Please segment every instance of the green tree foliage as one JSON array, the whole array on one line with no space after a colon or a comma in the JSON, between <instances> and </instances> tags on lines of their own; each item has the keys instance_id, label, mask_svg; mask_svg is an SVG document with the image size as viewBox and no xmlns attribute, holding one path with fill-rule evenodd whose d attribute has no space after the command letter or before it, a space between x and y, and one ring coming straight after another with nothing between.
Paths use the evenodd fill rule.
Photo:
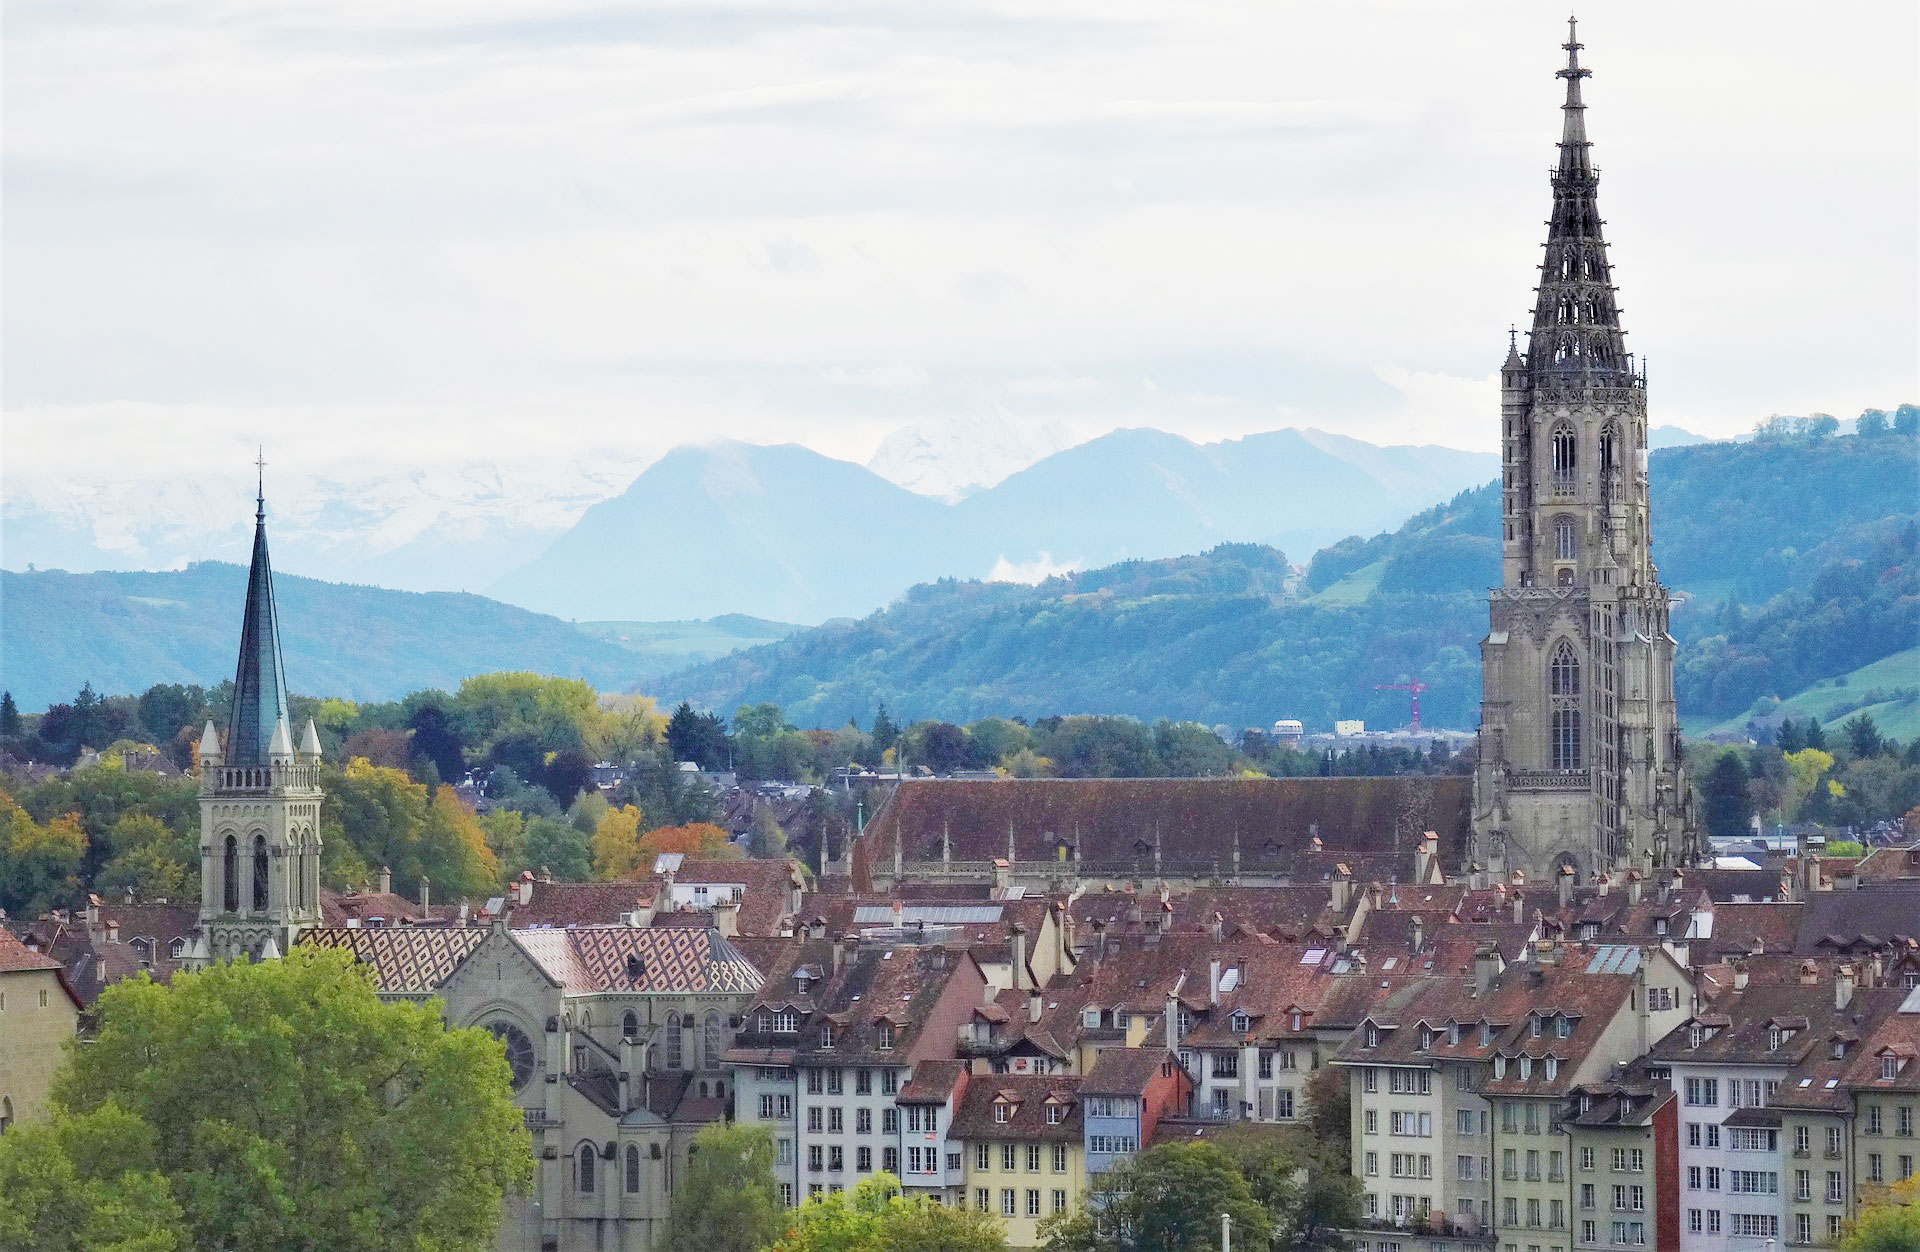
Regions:
<instances>
[{"instance_id":1,"label":"green tree foliage","mask_svg":"<svg viewBox=\"0 0 1920 1252\"><path fill-rule=\"evenodd\" d=\"M1256 1199L1250 1183L1227 1152L1208 1143L1182 1143L1150 1148L1118 1164L1095 1181L1089 1201L1080 1211L1049 1219L1041 1229L1049 1252L1214 1252L1218 1247L1222 1213L1229 1216L1238 1246L1259 1250L1271 1244L1274 1216Z\"/></svg>"},{"instance_id":2,"label":"green tree foliage","mask_svg":"<svg viewBox=\"0 0 1920 1252\"><path fill-rule=\"evenodd\" d=\"M715 1123L701 1130L694 1139L693 1150L672 1197L668 1252L757 1252L781 1233L786 1215L774 1174L775 1144L766 1127Z\"/></svg>"},{"instance_id":3,"label":"green tree foliage","mask_svg":"<svg viewBox=\"0 0 1920 1252\"><path fill-rule=\"evenodd\" d=\"M592 875L590 836L580 831L570 823L546 816L534 816L526 819L525 860L521 868L550 873L557 881L587 881Z\"/></svg>"},{"instance_id":4,"label":"green tree foliage","mask_svg":"<svg viewBox=\"0 0 1920 1252\"><path fill-rule=\"evenodd\" d=\"M791 1214L785 1231L768 1252L1002 1252L1007 1246L1003 1230L993 1217L962 1206L945 1207L924 1199L905 1199L896 1176L883 1171L861 1182L849 1192L836 1192L810 1199Z\"/></svg>"},{"instance_id":5,"label":"green tree foliage","mask_svg":"<svg viewBox=\"0 0 1920 1252\"><path fill-rule=\"evenodd\" d=\"M1749 789L1749 775L1741 754L1735 751L1724 751L1715 759L1704 780L1702 813L1707 832L1713 838L1737 838L1747 834L1752 813L1752 801Z\"/></svg>"},{"instance_id":6,"label":"green tree foliage","mask_svg":"<svg viewBox=\"0 0 1920 1252\"><path fill-rule=\"evenodd\" d=\"M298 947L284 959L258 964L239 963L176 976L168 988L135 978L109 987L97 1002L98 1030L90 1044L73 1052L55 1083L56 1127L119 1110L145 1130L125 1133L119 1175L159 1172L194 1248L308 1248L318 1252L451 1252L488 1246L497 1225L502 1197L530 1177L529 1142L511 1098L510 1074L497 1042L481 1029L446 1029L432 1005L382 1004L348 953ZM95 1162L82 1175L116 1172Z\"/></svg>"},{"instance_id":7,"label":"green tree foliage","mask_svg":"<svg viewBox=\"0 0 1920 1252\"><path fill-rule=\"evenodd\" d=\"M1880 733L1871 715L1867 713L1861 713L1844 723L1841 728L1846 737L1847 745L1854 759L1861 760L1877 756L1888 750L1887 742Z\"/></svg>"},{"instance_id":8,"label":"green tree foliage","mask_svg":"<svg viewBox=\"0 0 1920 1252\"><path fill-rule=\"evenodd\" d=\"M173 830L151 815L139 812L123 813L107 835L111 856L95 877L93 889L105 897L117 899L129 895L140 901L197 901L200 893L200 858L196 834Z\"/></svg>"},{"instance_id":9,"label":"green tree foliage","mask_svg":"<svg viewBox=\"0 0 1920 1252\"><path fill-rule=\"evenodd\" d=\"M22 733L22 720L11 691L0 692L0 739L13 740Z\"/></svg>"},{"instance_id":10,"label":"green tree foliage","mask_svg":"<svg viewBox=\"0 0 1920 1252\"><path fill-rule=\"evenodd\" d=\"M1362 1186L1352 1175L1344 1137L1323 1140L1300 1128L1236 1122L1209 1140L1231 1159L1273 1221L1273 1247L1302 1252L1345 1246L1337 1232L1355 1226L1362 1216Z\"/></svg>"},{"instance_id":11,"label":"green tree foliage","mask_svg":"<svg viewBox=\"0 0 1920 1252\"><path fill-rule=\"evenodd\" d=\"M0 1252L186 1252L192 1245L183 1213L160 1166L157 1135L150 1124L108 1100L87 1112L14 1128L0 1140L0 1228Z\"/></svg>"},{"instance_id":12,"label":"green tree foliage","mask_svg":"<svg viewBox=\"0 0 1920 1252\"><path fill-rule=\"evenodd\" d=\"M52 906L77 903L82 887L88 840L76 817L67 814L41 824L4 792L0 790L0 907L16 917L35 918Z\"/></svg>"},{"instance_id":13,"label":"green tree foliage","mask_svg":"<svg viewBox=\"0 0 1920 1252\"><path fill-rule=\"evenodd\" d=\"M675 710L667 725L666 740L673 761L693 761L702 769L717 771L728 768L731 755L731 745L723 721L711 713L696 713L690 704L682 702Z\"/></svg>"},{"instance_id":14,"label":"green tree foliage","mask_svg":"<svg viewBox=\"0 0 1920 1252\"><path fill-rule=\"evenodd\" d=\"M1878 1198L1881 1202L1869 1204L1846 1228L1839 1246L1840 1252L1909 1252L1920 1247L1920 1189L1909 1180L1891 1187Z\"/></svg>"}]
</instances>

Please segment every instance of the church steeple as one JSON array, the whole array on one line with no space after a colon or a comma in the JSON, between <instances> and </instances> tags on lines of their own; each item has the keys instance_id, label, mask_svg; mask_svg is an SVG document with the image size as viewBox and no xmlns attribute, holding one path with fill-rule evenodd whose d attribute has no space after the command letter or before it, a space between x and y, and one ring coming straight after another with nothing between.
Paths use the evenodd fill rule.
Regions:
<instances>
[{"instance_id":1,"label":"church steeple","mask_svg":"<svg viewBox=\"0 0 1920 1252\"><path fill-rule=\"evenodd\" d=\"M1529 344L1528 361L1535 381L1610 386L1633 386L1633 365L1626 352L1597 203L1598 174L1592 163L1580 83L1592 73L1580 64L1576 21L1570 16L1566 66L1556 74L1567 82L1558 164L1552 174L1553 204Z\"/></svg>"},{"instance_id":2,"label":"church steeple","mask_svg":"<svg viewBox=\"0 0 1920 1252\"><path fill-rule=\"evenodd\" d=\"M265 529L263 473L264 459L257 463L261 473L256 503L256 523L225 761L228 766L264 766L271 762L276 727L290 717Z\"/></svg>"}]
</instances>

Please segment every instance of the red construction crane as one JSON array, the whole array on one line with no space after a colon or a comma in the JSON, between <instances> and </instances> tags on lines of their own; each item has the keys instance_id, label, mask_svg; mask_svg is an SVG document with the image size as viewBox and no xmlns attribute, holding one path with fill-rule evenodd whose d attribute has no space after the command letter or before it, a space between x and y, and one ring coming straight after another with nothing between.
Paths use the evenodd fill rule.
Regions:
<instances>
[{"instance_id":1,"label":"red construction crane","mask_svg":"<svg viewBox=\"0 0 1920 1252\"><path fill-rule=\"evenodd\" d=\"M1423 691L1430 689L1428 685L1416 678L1406 682L1391 684L1377 684L1375 690L1399 690L1411 692L1411 732L1416 735L1420 733L1421 727L1420 723L1419 694Z\"/></svg>"}]
</instances>

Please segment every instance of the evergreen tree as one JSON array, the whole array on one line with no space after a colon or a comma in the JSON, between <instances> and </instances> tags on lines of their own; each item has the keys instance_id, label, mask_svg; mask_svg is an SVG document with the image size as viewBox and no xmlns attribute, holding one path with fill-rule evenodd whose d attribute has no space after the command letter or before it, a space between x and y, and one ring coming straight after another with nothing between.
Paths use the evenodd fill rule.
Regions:
<instances>
[{"instance_id":1,"label":"evergreen tree","mask_svg":"<svg viewBox=\"0 0 1920 1252\"><path fill-rule=\"evenodd\" d=\"M1733 750L1721 754L1708 772L1704 784L1703 816L1709 837L1730 839L1747 834L1752 813L1752 803L1748 788L1749 774L1740 754Z\"/></svg>"},{"instance_id":2,"label":"evergreen tree","mask_svg":"<svg viewBox=\"0 0 1920 1252\"><path fill-rule=\"evenodd\" d=\"M0 738L12 739L19 736L22 728L22 721L13 697L9 689L0 695Z\"/></svg>"},{"instance_id":3,"label":"evergreen tree","mask_svg":"<svg viewBox=\"0 0 1920 1252\"><path fill-rule=\"evenodd\" d=\"M882 754L895 745L900 735L900 729L891 719L883 702L879 707L874 719L871 736L876 754Z\"/></svg>"},{"instance_id":4,"label":"evergreen tree","mask_svg":"<svg viewBox=\"0 0 1920 1252\"><path fill-rule=\"evenodd\" d=\"M749 854L756 859L771 859L785 855L787 841L785 833L775 818L770 805L756 803L753 810L748 837Z\"/></svg>"},{"instance_id":5,"label":"evergreen tree","mask_svg":"<svg viewBox=\"0 0 1920 1252\"><path fill-rule=\"evenodd\" d=\"M1784 754L1790 754L1798 751L1807 746L1801 727L1790 718L1782 720L1775 734L1775 746Z\"/></svg>"},{"instance_id":6,"label":"evergreen tree","mask_svg":"<svg viewBox=\"0 0 1920 1252\"><path fill-rule=\"evenodd\" d=\"M1810 715L1806 722L1803 734L1805 747L1814 749L1825 750L1827 746L1825 734L1817 718Z\"/></svg>"},{"instance_id":7,"label":"evergreen tree","mask_svg":"<svg viewBox=\"0 0 1920 1252\"><path fill-rule=\"evenodd\" d=\"M1851 753L1856 760L1866 760L1880 755L1887 750L1887 744L1870 714L1863 712L1846 722L1842 728L1846 735Z\"/></svg>"}]
</instances>

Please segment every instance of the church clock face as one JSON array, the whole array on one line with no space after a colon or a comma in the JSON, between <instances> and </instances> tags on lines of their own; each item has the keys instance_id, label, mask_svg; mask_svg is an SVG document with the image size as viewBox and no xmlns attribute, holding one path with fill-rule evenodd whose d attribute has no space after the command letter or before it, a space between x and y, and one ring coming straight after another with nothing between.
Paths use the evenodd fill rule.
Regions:
<instances>
[{"instance_id":1,"label":"church clock face","mask_svg":"<svg viewBox=\"0 0 1920 1252\"><path fill-rule=\"evenodd\" d=\"M502 1044L511 1073L513 1089L518 1092L531 1080L534 1068L534 1052L532 1044L527 1035L517 1026L510 1022L498 1020L487 1024L487 1028Z\"/></svg>"}]
</instances>

